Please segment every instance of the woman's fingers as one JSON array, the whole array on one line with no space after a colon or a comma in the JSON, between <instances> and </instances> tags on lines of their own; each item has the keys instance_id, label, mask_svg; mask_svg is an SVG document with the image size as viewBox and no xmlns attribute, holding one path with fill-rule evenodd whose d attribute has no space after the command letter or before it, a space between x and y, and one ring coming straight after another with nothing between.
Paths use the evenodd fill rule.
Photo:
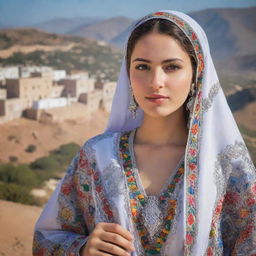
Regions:
<instances>
[{"instance_id":1,"label":"woman's fingers","mask_svg":"<svg viewBox=\"0 0 256 256\"><path fill-rule=\"evenodd\" d=\"M115 244L110 243L102 241L100 242L102 243L99 243L98 247L100 251L106 253L110 253L111 255L126 256L130 256L130 252L129 254L126 250Z\"/></svg>"},{"instance_id":2,"label":"woman's fingers","mask_svg":"<svg viewBox=\"0 0 256 256\"><path fill-rule=\"evenodd\" d=\"M113 223L102 223L102 227L104 230L104 231L118 234L125 238L126 239L130 241L132 241L133 238L130 232L122 227L121 225Z\"/></svg>"},{"instance_id":3,"label":"woman's fingers","mask_svg":"<svg viewBox=\"0 0 256 256\"><path fill-rule=\"evenodd\" d=\"M132 243L133 238L130 232L122 227L121 225L112 223L98 223L93 231L90 235L85 245L81 248L80 255L83 256L107 256L111 255L120 256L126 256L130 255L130 252L135 250Z\"/></svg>"},{"instance_id":4,"label":"woman's fingers","mask_svg":"<svg viewBox=\"0 0 256 256\"><path fill-rule=\"evenodd\" d=\"M125 250L130 252L134 250L134 248L132 243L133 242L126 239L122 236L116 233L106 232L101 234L100 239L106 242L109 242L113 244L117 245L121 247Z\"/></svg>"}]
</instances>

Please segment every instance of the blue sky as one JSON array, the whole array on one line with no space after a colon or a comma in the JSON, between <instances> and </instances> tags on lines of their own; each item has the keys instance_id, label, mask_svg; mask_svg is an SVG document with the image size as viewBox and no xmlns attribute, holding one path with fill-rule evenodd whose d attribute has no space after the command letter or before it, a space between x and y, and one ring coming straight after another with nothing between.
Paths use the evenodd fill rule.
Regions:
<instances>
[{"instance_id":1,"label":"blue sky","mask_svg":"<svg viewBox=\"0 0 256 256\"><path fill-rule=\"evenodd\" d=\"M165 9L171 9L186 12L186 13L210 8L234 7L232 8L256 6L256 0L177 0L109 0L0 0L0 24L17 25L27 25L37 23L58 17L64 17L68 18L73 17L82 17L93 16L106 18L116 16L125 16L133 18L137 18L156 10Z\"/></svg>"}]
</instances>

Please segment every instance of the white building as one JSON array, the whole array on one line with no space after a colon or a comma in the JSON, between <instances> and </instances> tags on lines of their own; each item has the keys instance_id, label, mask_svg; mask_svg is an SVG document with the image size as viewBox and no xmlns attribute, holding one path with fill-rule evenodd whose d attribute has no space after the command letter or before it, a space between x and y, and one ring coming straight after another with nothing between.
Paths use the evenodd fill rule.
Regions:
<instances>
[{"instance_id":1,"label":"white building","mask_svg":"<svg viewBox=\"0 0 256 256\"><path fill-rule=\"evenodd\" d=\"M43 73L52 72L52 68L47 66L23 66L21 67L20 68L20 77L25 78L30 77L31 75L31 73Z\"/></svg>"},{"instance_id":2,"label":"white building","mask_svg":"<svg viewBox=\"0 0 256 256\"><path fill-rule=\"evenodd\" d=\"M53 73L53 79L54 81L58 81L62 79L65 79L66 77L66 70L54 70L52 71Z\"/></svg>"},{"instance_id":3,"label":"white building","mask_svg":"<svg viewBox=\"0 0 256 256\"><path fill-rule=\"evenodd\" d=\"M0 80L11 79L15 79L19 78L19 67L17 66L10 66L6 67L0 67Z\"/></svg>"},{"instance_id":4,"label":"white building","mask_svg":"<svg viewBox=\"0 0 256 256\"><path fill-rule=\"evenodd\" d=\"M49 109L53 108L62 107L70 105L70 100L67 98L61 97L63 98L52 98L44 99L36 101L33 102L32 107L34 109Z\"/></svg>"}]
</instances>

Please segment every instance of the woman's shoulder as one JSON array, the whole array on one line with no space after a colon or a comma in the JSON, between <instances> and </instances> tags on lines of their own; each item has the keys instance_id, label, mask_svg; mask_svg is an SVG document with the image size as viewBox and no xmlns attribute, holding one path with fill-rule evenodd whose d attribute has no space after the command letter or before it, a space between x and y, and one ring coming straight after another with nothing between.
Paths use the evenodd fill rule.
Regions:
<instances>
[{"instance_id":1,"label":"woman's shoulder","mask_svg":"<svg viewBox=\"0 0 256 256\"><path fill-rule=\"evenodd\" d=\"M106 132L99 134L85 141L82 148L85 149L92 148L98 146L100 146L107 143L108 144L112 142L114 142L124 133L122 132Z\"/></svg>"}]
</instances>

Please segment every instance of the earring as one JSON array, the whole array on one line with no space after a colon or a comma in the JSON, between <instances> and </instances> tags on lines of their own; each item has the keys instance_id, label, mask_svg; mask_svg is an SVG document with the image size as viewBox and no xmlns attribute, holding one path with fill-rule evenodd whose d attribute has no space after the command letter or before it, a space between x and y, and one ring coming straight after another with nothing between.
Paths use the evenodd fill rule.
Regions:
<instances>
[{"instance_id":1,"label":"earring","mask_svg":"<svg viewBox=\"0 0 256 256\"><path fill-rule=\"evenodd\" d=\"M129 87L130 91L130 100L128 109L129 109L132 115L132 118L135 119L136 117L137 105L134 99L134 95L133 94L132 89L133 88Z\"/></svg>"},{"instance_id":2,"label":"earring","mask_svg":"<svg viewBox=\"0 0 256 256\"><path fill-rule=\"evenodd\" d=\"M189 92L190 97L187 103L186 108L189 112L188 122L187 123L187 127L189 128L191 117L192 119L193 109L193 108L195 100L195 94L194 96L195 90L195 85L196 84L192 83L190 93Z\"/></svg>"}]
</instances>

